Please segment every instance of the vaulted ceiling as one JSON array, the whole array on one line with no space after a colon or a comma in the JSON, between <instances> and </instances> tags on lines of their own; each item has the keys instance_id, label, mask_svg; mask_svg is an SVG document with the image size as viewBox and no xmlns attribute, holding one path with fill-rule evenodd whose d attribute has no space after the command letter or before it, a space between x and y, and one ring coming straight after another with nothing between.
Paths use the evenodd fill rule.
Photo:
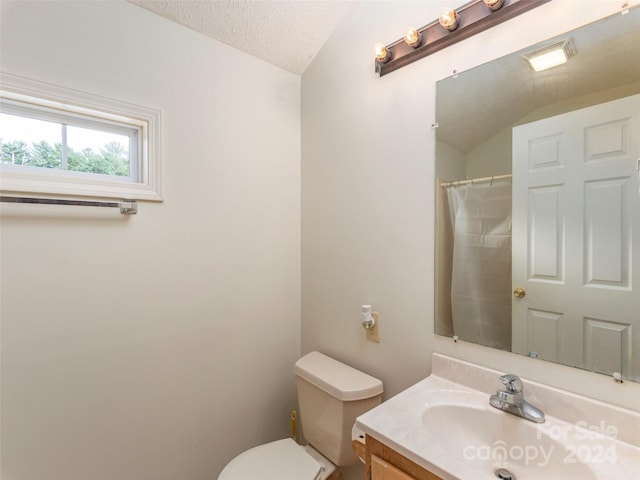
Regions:
<instances>
[{"instance_id":1,"label":"vaulted ceiling","mask_svg":"<svg viewBox=\"0 0 640 480\"><path fill-rule=\"evenodd\" d=\"M438 138L466 153L520 119L548 105L637 81L640 69L638 15L640 8L635 8L630 15L617 15L541 44L548 44L563 38L571 38L578 52L565 66L535 75L526 66L518 52L460 74L458 78L438 82L438 97L436 117L439 124ZM291 72L302 74L344 17L354 0L127 0L134 4Z\"/></svg>"},{"instance_id":2,"label":"vaulted ceiling","mask_svg":"<svg viewBox=\"0 0 640 480\"><path fill-rule=\"evenodd\" d=\"M128 0L132 3L238 49L296 74L302 74L342 19L353 0Z\"/></svg>"}]
</instances>

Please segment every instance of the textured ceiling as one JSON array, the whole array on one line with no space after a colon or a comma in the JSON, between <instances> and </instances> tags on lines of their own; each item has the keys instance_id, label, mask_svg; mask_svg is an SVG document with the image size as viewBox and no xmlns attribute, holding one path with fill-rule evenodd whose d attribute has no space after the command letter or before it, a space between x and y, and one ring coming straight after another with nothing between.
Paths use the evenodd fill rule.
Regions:
<instances>
[{"instance_id":1,"label":"textured ceiling","mask_svg":"<svg viewBox=\"0 0 640 480\"><path fill-rule=\"evenodd\" d=\"M132 3L268 62L297 74L302 74L342 19L351 4L352 0L128 0Z\"/></svg>"}]
</instances>

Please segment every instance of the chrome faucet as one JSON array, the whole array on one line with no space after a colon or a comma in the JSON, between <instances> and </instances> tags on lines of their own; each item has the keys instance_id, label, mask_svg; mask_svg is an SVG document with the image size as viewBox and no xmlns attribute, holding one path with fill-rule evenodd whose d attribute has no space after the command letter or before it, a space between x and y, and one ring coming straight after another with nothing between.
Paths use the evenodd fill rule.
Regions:
<instances>
[{"instance_id":1,"label":"chrome faucet","mask_svg":"<svg viewBox=\"0 0 640 480\"><path fill-rule=\"evenodd\" d=\"M495 395L491 395L490 400L490 404L494 407L537 423L542 423L546 420L544 413L524 400L523 392L523 384L519 377L512 374L507 374L500 377L501 383L505 386L505 390L498 390Z\"/></svg>"}]
</instances>

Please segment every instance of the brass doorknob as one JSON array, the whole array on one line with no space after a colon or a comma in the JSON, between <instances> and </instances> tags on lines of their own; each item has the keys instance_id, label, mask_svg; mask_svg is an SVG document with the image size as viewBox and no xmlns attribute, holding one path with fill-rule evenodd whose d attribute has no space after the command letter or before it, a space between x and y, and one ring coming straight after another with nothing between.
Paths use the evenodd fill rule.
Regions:
<instances>
[{"instance_id":1,"label":"brass doorknob","mask_svg":"<svg viewBox=\"0 0 640 480\"><path fill-rule=\"evenodd\" d=\"M526 294L526 293L525 289L521 287L517 287L514 291L513 293L515 297L520 298L524 298Z\"/></svg>"}]
</instances>

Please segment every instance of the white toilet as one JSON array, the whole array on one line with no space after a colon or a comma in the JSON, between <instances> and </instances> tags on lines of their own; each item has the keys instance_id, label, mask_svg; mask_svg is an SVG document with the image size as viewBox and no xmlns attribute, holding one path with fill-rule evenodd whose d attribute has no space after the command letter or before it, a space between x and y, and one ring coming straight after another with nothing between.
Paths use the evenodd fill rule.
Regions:
<instances>
[{"instance_id":1,"label":"white toilet","mask_svg":"<svg viewBox=\"0 0 640 480\"><path fill-rule=\"evenodd\" d=\"M359 462L351 447L351 433L356 417L380 404L383 386L381 381L318 352L311 352L298 360L294 368L303 433L309 445L302 447L289 438L258 446L242 453L229 462L219 476L217 480L325 480L333 475L337 467Z\"/></svg>"}]
</instances>

